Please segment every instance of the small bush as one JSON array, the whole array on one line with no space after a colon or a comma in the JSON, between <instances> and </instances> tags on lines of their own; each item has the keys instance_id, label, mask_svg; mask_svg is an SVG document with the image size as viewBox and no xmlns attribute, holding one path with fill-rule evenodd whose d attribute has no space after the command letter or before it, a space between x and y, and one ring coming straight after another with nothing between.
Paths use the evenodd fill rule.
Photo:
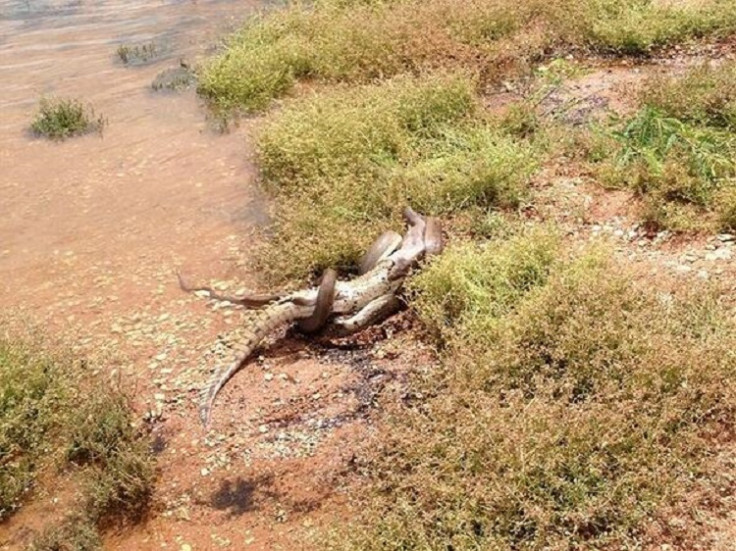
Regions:
<instances>
[{"instance_id":1,"label":"small bush","mask_svg":"<svg viewBox=\"0 0 736 551\"><path fill-rule=\"evenodd\" d=\"M36 135L58 140L62 140L69 137L96 131L101 133L107 121L102 116L96 117L93 108L82 104L79 100L59 98L41 98L39 109L31 125L31 129Z\"/></svg>"},{"instance_id":2,"label":"small bush","mask_svg":"<svg viewBox=\"0 0 736 551\"><path fill-rule=\"evenodd\" d=\"M87 496L87 514L93 518L104 521L113 518L141 519L148 507L152 493L155 474L153 461L150 451L150 443L141 437L134 427L130 406L123 395L101 393L89 398L85 405L74 412L71 419L72 429L68 438L67 459L74 464L89 468L84 480L85 492Z\"/></svg>"},{"instance_id":3,"label":"small bush","mask_svg":"<svg viewBox=\"0 0 736 551\"><path fill-rule=\"evenodd\" d=\"M712 461L714 450L733 439L736 358L732 312L721 306L714 292L673 287L661 280L653 287L637 281L599 254L575 260L549 260L555 253L531 235L479 249L471 245L454 248L422 272L413 285L419 315L438 331L447 345L441 370L416 376L406 394L412 398L396 409L379 441L373 442L365 464L373 490L359 503L360 521L343 534L338 549L384 550L563 549L638 548L663 507L673 510L688 493L699 491L708 510L717 507L729 484ZM690 504L680 514L698 516Z\"/></svg>"},{"instance_id":4,"label":"small bush","mask_svg":"<svg viewBox=\"0 0 736 551\"><path fill-rule=\"evenodd\" d=\"M195 77L188 67L180 66L180 67L168 69L159 73L151 83L151 88L155 91L165 90L176 91L180 91L191 87L196 81Z\"/></svg>"},{"instance_id":5,"label":"small bush","mask_svg":"<svg viewBox=\"0 0 736 551\"><path fill-rule=\"evenodd\" d=\"M133 426L133 412L125 396L85 369L85 364L61 352L48 351L43 343L2 335L0 339L0 520L14 512L22 503L41 472L52 474L54 469L74 465L72 482L81 488L83 499L71 512L75 518L87 519L77 527L71 521L47 532L37 543L37 549L94 549L99 542L96 532L91 537L85 523L104 525L110 520L123 518L135 520L141 517L149 504L155 476L154 463L148 438ZM78 536L86 543L74 544ZM53 476L44 476L45 480L53 480Z\"/></svg>"},{"instance_id":6,"label":"small bush","mask_svg":"<svg viewBox=\"0 0 736 551\"><path fill-rule=\"evenodd\" d=\"M459 334L467 334L469 324L496 320L518 302L520 298L532 288L544 284L560 253L558 236L552 228L539 228L534 230L506 232L506 239L477 244L471 243L456 244L447 249L440 257L414 277L409 284L413 307L426 327L448 344Z\"/></svg>"},{"instance_id":7,"label":"small bush","mask_svg":"<svg viewBox=\"0 0 736 551\"><path fill-rule=\"evenodd\" d=\"M719 227L729 231L736 231L736 182L732 182L727 186L716 196L716 208L718 215L718 223Z\"/></svg>"},{"instance_id":8,"label":"small bush","mask_svg":"<svg viewBox=\"0 0 736 551\"><path fill-rule=\"evenodd\" d=\"M258 154L265 187L277 196L276 234L267 253L261 257L267 272L281 278L302 277L311 270L334 265L351 266L376 234L392 224L399 230L401 209L408 204L427 214L450 214L473 206L513 208L524 194L527 180L534 167L530 146L501 133L480 117L474 99L474 80L460 76L436 76L417 79L401 77L378 86L368 86L315 96L289 106L266 121L258 139ZM361 226L361 232L352 232L351 227Z\"/></svg>"},{"instance_id":9,"label":"small bush","mask_svg":"<svg viewBox=\"0 0 736 551\"><path fill-rule=\"evenodd\" d=\"M47 527L33 542L26 551L97 551L102 549L102 542L95 525L86 518L72 515L58 525Z\"/></svg>"},{"instance_id":10,"label":"small bush","mask_svg":"<svg viewBox=\"0 0 736 551\"><path fill-rule=\"evenodd\" d=\"M701 216L712 210L721 189L729 185L736 172L734 157L736 150L736 141L729 132L715 128L694 125L666 115L654 107L645 106L618 131L613 134L619 144L614 160L603 163L598 172L605 184L616 187L621 186L629 187L645 197L645 218L658 225L678 230L694 229L708 224L712 218Z\"/></svg>"},{"instance_id":11,"label":"small bush","mask_svg":"<svg viewBox=\"0 0 736 551\"><path fill-rule=\"evenodd\" d=\"M163 54L162 48L153 42L143 44L133 45L124 44L119 46L116 52L120 60L126 65L136 66L145 64L159 57Z\"/></svg>"},{"instance_id":12,"label":"small bush","mask_svg":"<svg viewBox=\"0 0 736 551\"><path fill-rule=\"evenodd\" d=\"M71 383L73 379L73 367L67 359L60 360L49 354L32 349L24 343L8 340L0 336L0 520L13 512L20 504L23 497L30 488L38 471L43 467L48 441L57 439L63 430L65 421L63 409L72 399L74 392Z\"/></svg>"}]
</instances>

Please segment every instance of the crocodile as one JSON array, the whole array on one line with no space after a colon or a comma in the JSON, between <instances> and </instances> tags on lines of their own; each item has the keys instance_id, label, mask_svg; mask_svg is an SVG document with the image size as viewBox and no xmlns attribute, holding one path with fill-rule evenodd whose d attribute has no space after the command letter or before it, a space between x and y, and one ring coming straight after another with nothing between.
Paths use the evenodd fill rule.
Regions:
<instances>
[{"instance_id":1,"label":"crocodile","mask_svg":"<svg viewBox=\"0 0 736 551\"><path fill-rule=\"evenodd\" d=\"M209 427L211 412L217 395L265 338L281 326L294 323L304 332L315 332L326 327L332 334L344 336L377 322L398 310L400 302L396 294L412 267L425 255L438 254L443 248L441 225L437 219L423 217L407 207L403 213L409 227L404 238L394 232L386 232L378 238L361 260L359 275L350 281L338 281L334 270L326 271L319 286L286 294L260 295L245 297L227 297L210 292L210 296L256 309L253 319L243 331L243 340L235 345L231 361L216 369L210 382L203 390L199 415L204 426ZM180 276L180 284L184 290L212 290L204 287L196 289L186 286Z\"/></svg>"}]
</instances>

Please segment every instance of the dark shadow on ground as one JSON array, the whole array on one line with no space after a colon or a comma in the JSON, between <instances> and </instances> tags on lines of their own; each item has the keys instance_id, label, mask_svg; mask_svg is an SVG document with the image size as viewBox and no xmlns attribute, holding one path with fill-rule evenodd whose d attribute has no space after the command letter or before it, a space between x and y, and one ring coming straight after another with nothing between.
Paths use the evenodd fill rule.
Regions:
<instances>
[{"instance_id":1,"label":"dark shadow on ground","mask_svg":"<svg viewBox=\"0 0 736 551\"><path fill-rule=\"evenodd\" d=\"M256 492L268 494L271 492L263 492L262 487L268 488L272 483L272 475L262 475L252 480L248 480L238 477L234 480L225 480L221 481L220 487L217 491L213 493L210 499L210 506L218 510L228 511L230 517L239 516L249 511L255 510L257 507L255 496Z\"/></svg>"}]
</instances>

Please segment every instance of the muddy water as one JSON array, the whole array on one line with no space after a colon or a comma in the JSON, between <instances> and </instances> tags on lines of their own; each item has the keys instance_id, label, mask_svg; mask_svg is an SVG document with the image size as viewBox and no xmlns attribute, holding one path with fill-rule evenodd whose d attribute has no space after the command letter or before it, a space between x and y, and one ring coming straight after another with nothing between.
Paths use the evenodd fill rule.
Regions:
<instances>
[{"instance_id":1,"label":"muddy water","mask_svg":"<svg viewBox=\"0 0 736 551\"><path fill-rule=\"evenodd\" d=\"M193 89L180 94L154 93L149 86L159 71L178 66L180 58L195 64L220 37L257 6L255 1L175 0L0 0L0 338L6 325L30 323L63 340L130 391L139 420L149 411L160 412L154 430L166 444L158 457L160 477L154 493L155 504L181 504L187 518L154 512L147 522L123 532L107 534L106 549L214 549L223 541L257 550L300 548L301 515L289 515L290 526L275 518L273 507L248 506L236 514L210 503L227 488L245 485L248 505L253 491L245 481L262 477L241 455L221 476L203 476L229 447L229 441L216 449L206 446L197 418L198 389L207 382L217 355L216 336L242 324L244 313L234 310L223 311L179 290L174 272L178 268L192 281L227 280L231 292L254 284L249 256L257 227L266 221L266 201L255 191L249 122L224 136L210 129ZM272 393L284 392L284 403L308 404L322 387L327 368L305 358L292 372L304 384L267 389L260 370L220 398L220 411L227 413L244 449L255 449L261 433L253 430L256 410L282 400ZM41 482L21 509L0 527L0 551L24 550L36 533L59 522L78 500L70 481L47 487ZM42 95L71 96L89 103L109 121L102 137L93 134L56 143L30 136L28 129ZM285 486L277 490L314 504L331 490L304 484L304 480L337 480L325 472L344 465L329 448L320 462L312 458L258 467ZM152 41L165 52L164 58L136 67L125 67L115 55L120 44L142 44Z\"/></svg>"},{"instance_id":2,"label":"muddy water","mask_svg":"<svg viewBox=\"0 0 736 551\"><path fill-rule=\"evenodd\" d=\"M193 64L209 52L216 41L262 3L254 1L196 0L0 0L0 307L18 306L50 319L61 309L77 308L77 316L89 314L78 297L93 290L120 300L147 300L152 288L161 288L164 275L181 266L199 272L234 269L225 259L245 240L249 229L265 220L264 205L252 187L253 171L248 161L248 138L244 129L223 136L212 130L193 90L178 94L152 92L150 83L161 70L179 66L180 59ZM109 121L103 136L89 135L56 143L30 136L28 129L41 95L81 98ZM120 44L140 44L153 42L163 55L142 66L125 66L115 53Z\"/></svg>"}]
</instances>

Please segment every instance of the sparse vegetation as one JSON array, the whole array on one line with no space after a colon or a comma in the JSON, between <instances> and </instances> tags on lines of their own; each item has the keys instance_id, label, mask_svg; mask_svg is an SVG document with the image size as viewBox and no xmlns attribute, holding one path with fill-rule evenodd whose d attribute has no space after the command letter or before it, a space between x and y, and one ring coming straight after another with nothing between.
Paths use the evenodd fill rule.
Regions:
<instances>
[{"instance_id":1,"label":"sparse vegetation","mask_svg":"<svg viewBox=\"0 0 736 551\"><path fill-rule=\"evenodd\" d=\"M717 70L700 66L677 78L654 78L645 87L641 95L643 106L636 115L623 123L622 128L612 134L618 142L612 157L608 156L597 171L605 184L629 187L644 197L645 219L658 226L678 230L715 229L732 227L733 189L736 184L736 141L731 133L736 106L736 95L733 90L736 79L734 67L729 65Z\"/></svg>"},{"instance_id":2,"label":"sparse vegetation","mask_svg":"<svg viewBox=\"0 0 736 551\"><path fill-rule=\"evenodd\" d=\"M323 0L311 8L300 4L253 19L226 43L224 51L203 67L198 90L219 109L261 110L291 90L299 80L360 83L404 73L415 73L438 68L463 68L478 74L482 85L528 71L536 64L556 52L564 52L571 47L638 55L646 53L652 48L707 34L733 31L736 27L736 6L726 0L707 0L697 5L636 0L535 0L521 3L508 0L480 0L469 2L454 0L413 0L362 2Z\"/></svg>"},{"instance_id":3,"label":"sparse vegetation","mask_svg":"<svg viewBox=\"0 0 736 551\"><path fill-rule=\"evenodd\" d=\"M661 75L651 78L640 94L642 103L660 110L664 115L693 124L732 129L736 129L736 63L732 61L725 61L715 65L704 64L691 69L681 76L669 76Z\"/></svg>"},{"instance_id":4,"label":"sparse vegetation","mask_svg":"<svg viewBox=\"0 0 736 551\"><path fill-rule=\"evenodd\" d=\"M49 530L37 543L37 549L94 549L98 538L94 527L119 518L135 519L140 517L148 505L154 481L154 464L147 437L134 427L131 409L126 397L117 389L103 382L81 362L62 352L53 352L46 349L45 345L3 335L0 339L0 520L14 512L32 491L40 474L47 473L43 480L54 480L53 471L72 467L73 483L81 488L83 497L73 515L82 519ZM85 543L74 544L62 541L68 537Z\"/></svg>"},{"instance_id":5,"label":"sparse vegetation","mask_svg":"<svg viewBox=\"0 0 736 551\"><path fill-rule=\"evenodd\" d=\"M400 205L410 204L425 213L450 214L472 206L514 207L524 195L526 182L535 166L528 143L510 138L480 115L476 104L473 79L464 76L440 75L424 78L399 78L380 85L341 90L296 102L264 124L257 144L264 185L276 196L280 208L277 214L276 234L262 260L274 278L302 277L311 270L333 265L350 266L373 237L392 220L399 225ZM358 233L347 230L357 224L365 230Z\"/></svg>"},{"instance_id":6,"label":"sparse vegetation","mask_svg":"<svg viewBox=\"0 0 736 551\"><path fill-rule=\"evenodd\" d=\"M350 527L351 546L340 542L339 549L503 549L638 548L654 532L662 507L674 507L688 492L699 492L710 508L717 507L729 484L716 467L714 452L732 439L736 363L733 319L710 290L695 291L658 281L656 288L643 284L598 253L575 259L564 254L545 231L516 234L509 241L456 245L413 280L414 303L420 316L445 342L445 365L438 371L416 377L407 393L414 398L394 412L379 440L372 443L367 471L373 475L370 494L360 503L362 531Z\"/></svg>"},{"instance_id":7,"label":"sparse vegetation","mask_svg":"<svg viewBox=\"0 0 736 551\"><path fill-rule=\"evenodd\" d=\"M101 133L107 122L104 117L95 115L94 109L90 106L86 106L80 101L76 99L60 98L41 98L39 109L30 127L34 134L57 140L62 140L76 135L80 135L95 131Z\"/></svg>"},{"instance_id":8,"label":"sparse vegetation","mask_svg":"<svg viewBox=\"0 0 736 551\"><path fill-rule=\"evenodd\" d=\"M124 64L134 66L139 65L143 65L161 56L163 52L161 47L152 42L135 45L125 44L120 45L116 51L118 57Z\"/></svg>"},{"instance_id":9,"label":"sparse vegetation","mask_svg":"<svg viewBox=\"0 0 736 551\"><path fill-rule=\"evenodd\" d=\"M97 551L103 548L98 530L88 518L72 515L59 524L48 526L39 537L34 540L28 548L28 551Z\"/></svg>"},{"instance_id":10,"label":"sparse vegetation","mask_svg":"<svg viewBox=\"0 0 736 551\"><path fill-rule=\"evenodd\" d=\"M185 66L168 69L158 74L153 81L151 86L154 91L166 90L177 91L183 90L189 88L196 82L196 78L189 68Z\"/></svg>"}]
</instances>

